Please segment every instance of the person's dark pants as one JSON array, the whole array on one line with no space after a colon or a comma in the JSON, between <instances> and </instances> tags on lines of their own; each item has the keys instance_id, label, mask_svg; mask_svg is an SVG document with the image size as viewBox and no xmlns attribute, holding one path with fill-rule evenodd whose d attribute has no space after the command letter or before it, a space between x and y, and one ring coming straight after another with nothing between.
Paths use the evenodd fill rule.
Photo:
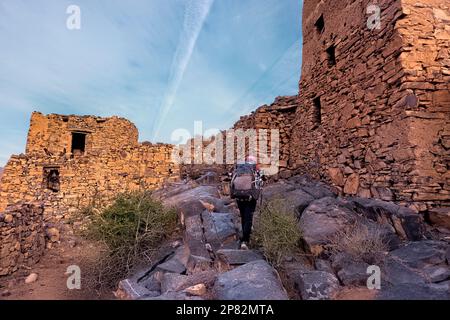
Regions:
<instances>
[{"instance_id":1,"label":"person's dark pants","mask_svg":"<svg viewBox=\"0 0 450 320\"><path fill-rule=\"evenodd\" d=\"M251 234L253 221L253 216L256 209L257 201L252 199L253 200L248 201L238 200L237 203L241 216L243 236L241 240L243 242L249 242Z\"/></svg>"}]
</instances>

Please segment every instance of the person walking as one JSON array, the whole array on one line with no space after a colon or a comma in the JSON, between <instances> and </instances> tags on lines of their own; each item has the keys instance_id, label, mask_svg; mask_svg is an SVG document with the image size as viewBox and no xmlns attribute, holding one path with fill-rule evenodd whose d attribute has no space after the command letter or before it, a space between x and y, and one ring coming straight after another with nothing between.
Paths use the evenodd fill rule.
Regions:
<instances>
[{"instance_id":1,"label":"person walking","mask_svg":"<svg viewBox=\"0 0 450 320\"><path fill-rule=\"evenodd\" d=\"M255 157L251 156L246 158L245 164L237 165L232 175L231 186L231 197L235 199L240 212L242 227L242 234L240 248L243 250L248 250L248 246L251 236L253 223L253 219L259 197L260 197L262 185L262 175Z\"/></svg>"}]
</instances>

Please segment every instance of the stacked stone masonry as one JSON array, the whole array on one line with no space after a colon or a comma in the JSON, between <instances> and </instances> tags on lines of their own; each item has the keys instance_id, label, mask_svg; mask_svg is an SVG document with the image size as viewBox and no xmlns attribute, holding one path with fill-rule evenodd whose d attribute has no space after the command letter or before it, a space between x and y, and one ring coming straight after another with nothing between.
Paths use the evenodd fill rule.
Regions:
<instances>
[{"instance_id":1,"label":"stacked stone masonry","mask_svg":"<svg viewBox=\"0 0 450 320\"><path fill-rule=\"evenodd\" d=\"M45 236L43 207L39 204L30 204L18 203L18 204L10 206L2 213L0 213L0 276L8 275L22 267L29 267L37 263L45 251Z\"/></svg>"},{"instance_id":2,"label":"stacked stone masonry","mask_svg":"<svg viewBox=\"0 0 450 320\"><path fill-rule=\"evenodd\" d=\"M299 94L294 115L289 114L289 124L286 128L287 136L281 138L282 160L288 160L287 167L290 173L307 173L333 184L342 194L379 198L409 206L419 212L425 212L434 207L450 206L450 4L444 0L414 1L410 0L378 1L381 12L381 28L369 28L368 21L371 15L367 13L374 1L367 0L355 1L310 0L304 2L303 19L303 60ZM278 111L263 108L237 122L237 126L256 127L262 122L269 123L268 127L279 127L278 122L272 123L272 118L278 118Z\"/></svg>"},{"instance_id":3,"label":"stacked stone masonry","mask_svg":"<svg viewBox=\"0 0 450 320\"><path fill-rule=\"evenodd\" d=\"M53 115L46 116L39 113L33 113L27 143L26 154L12 156L4 170L0 188L0 212L9 205L21 201L29 202L38 201L45 204L45 219L68 217L82 208L91 205L107 205L118 193L142 189L155 189L168 180L179 177L179 168L171 161L172 146L163 144L138 143L138 132L135 126L127 120L116 117L108 118Z\"/></svg>"},{"instance_id":4,"label":"stacked stone masonry","mask_svg":"<svg viewBox=\"0 0 450 320\"><path fill-rule=\"evenodd\" d=\"M249 116L244 116L235 124L233 130L241 129L272 130L270 129L278 130L279 134L280 146L279 154L280 170L284 170L287 168L290 157L290 143L293 124L295 117L295 112L298 106L298 96L294 96L290 97L278 97L272 105L265 105L259 108ZM271 149L270 143L268 143L268 151L272 150Z\"/></svg>"},{"instance_id":5,"label":"stacked stone masonry","mask_svg":"<svg viewBox=\"0 0 450 320\"><path fill-rule=\"evenodd\" d=\"M271 162L279 161L279 168L283 173L288 171L288 166L290 155L290 143L292 130L292 126L298 104L298 96L286 97L277 97L275 102L270 105L265 105L260 107L249 115L241 117L230 130L222 131L218 135L211 137L199 137L198 141L191 139L184 145L180 146L182 156L185 151L190 151L190 157L186 157L180 169L182 177L198 178L204 174L212 171L222 174L226 174L232 171L234 164L238 163L243 160L241 156L247 156L251 153L257 156L261 159L265 155L266 165L262 165L263 169L271 166L267 162ZM278 158L274 153L271 143L272 134L271 130L277 130L279 137L279 154ZM209 149L212 146L216 147L211 151L212 159L216 162L212 164L205 163L205 154L210 154ZM223 158L220 158L216 148L220 148L222 142ZM254 142L256 149L250 150L250 139ZM264 143L267 148L260 147ZM263 137L268 140L264 141ZM228 158L230 153L231 159Z\"/></svg>"}]
</instances>

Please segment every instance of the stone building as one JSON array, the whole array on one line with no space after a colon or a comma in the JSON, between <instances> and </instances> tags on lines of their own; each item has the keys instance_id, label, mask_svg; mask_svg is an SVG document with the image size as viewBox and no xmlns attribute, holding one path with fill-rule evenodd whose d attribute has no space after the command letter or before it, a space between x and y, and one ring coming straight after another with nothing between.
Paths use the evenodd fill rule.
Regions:
<instances>
[{"instance_id":1,"label":"stone building","mask_svg":"<svg viewBox=\"0 0 450 320\"><path fill-rule=\"evenodd\" d=\"M168 179L179 177L179 169L171 160L172 146L163 144L138 143L138 131L132 123L125 119L116 117L104 118L89 116L68 116L52 114L47 116L40 113L32 113L25 154L12 156L5 168L0 186L0 213L8 206L20 201L29 202L43 202L45 219L66 217L83 207L93 204L106 204L118 193L142 188L151 189L158 187Z\"/></svg>"},{"instance_id":2,"label":"stone building","mask_svg":"<svg viewBox=\"0 0 450 320\"><path fill-rule=\"evenodd\" d=\"M297 107L286 123L276 111L265 108L263 113L260 109L238 124L242 126L252 126L254 122L265 123L267 128L284 128L290 141L281 140L282 149L289 151L286 175L297 173L308 173L331 183L344 194L378 198L404 204L423 212L435 207L450 206L450 173L449 169L450 151L450 4L445 0L406 0L380 1L362 0L358 1L306 0L303 6L303 62ZM377 8L370 5L377 5L382 15L379 27L372 20Z\"/></svg>"},{"instance_id":3,"label":"stone building","mask_svg":"<svg viewBox=\"0 0 450 320\"><path fill-rule=\"evenodd\" d=\"M291 144L291 167L308 169L317 163L320 175L342 189L345 194L379 198L412 204L420 211L424 211L431 206L449 204L450 196L449 150L450 146L450 12L448 0L358 1L312 1L305 1L303 17L304 49L299 101ZM379 28L369 23L373 13L370 5L377 4L381 10L381 20Z\"/></svg>"}]
</instances>

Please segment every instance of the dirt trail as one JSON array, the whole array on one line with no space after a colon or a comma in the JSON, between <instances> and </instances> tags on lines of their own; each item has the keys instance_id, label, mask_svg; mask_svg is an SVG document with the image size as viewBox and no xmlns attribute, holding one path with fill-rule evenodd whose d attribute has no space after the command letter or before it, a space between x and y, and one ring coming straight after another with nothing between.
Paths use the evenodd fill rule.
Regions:
<instances>
[{"instance_id":1,"label":"dirt trail","mask_svg":"<svg viewBox=\"0 0 450 320\"><path fill-rule=\"evenodd\" d=\"M113 295L101 297L83 288L83 274L81 274L81 290L69 290L66 283L69 276L65 274L68 267L72 265L80 265L84 259L86 252L95 252L95 247L91 244L85 243L72 247L64 243L62 243L47 251L38 263L28 270L21 270L9 277L0 279L0 300L83 300L106 299L112 299ZM38 273L38 278L36 282L29 284L25 284L25 278L31 273Z\"/></svg>"}]
</instances>

